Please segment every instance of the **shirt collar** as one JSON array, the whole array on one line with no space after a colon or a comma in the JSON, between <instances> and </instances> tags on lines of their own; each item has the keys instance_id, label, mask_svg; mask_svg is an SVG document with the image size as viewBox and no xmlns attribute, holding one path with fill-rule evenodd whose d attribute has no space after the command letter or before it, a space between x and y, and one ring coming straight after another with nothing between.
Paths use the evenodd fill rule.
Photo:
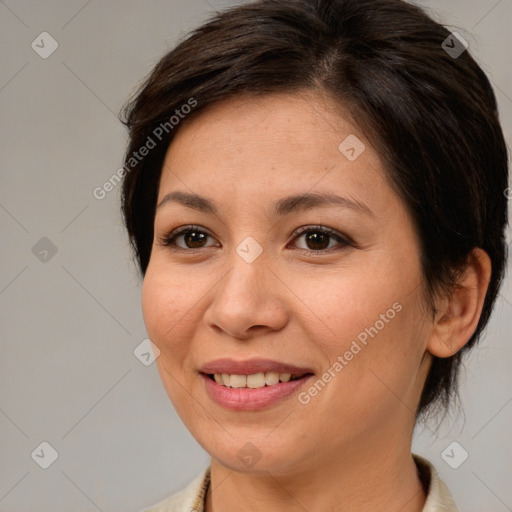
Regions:
<instances>
[{"instance_id":1,"label":"shirt collar","mask_svg":"<svg viewBox=\"0 0 512 512\"><path fill-rule=\"evenodd\" d=\"M426 459L420 456L413 454L414 460L418 469L418 473L424 487L426 495L426 502L421 512L458 512L457 508L450 492L444 483L440 478L434 466ZM170 512L186 510L197 512L204 512L205 499L210 483L210 467L206 467L201 474L184 489L180 492L175 494L151 508L144 510L140 512Z\"/></svg>"}]
</instances>

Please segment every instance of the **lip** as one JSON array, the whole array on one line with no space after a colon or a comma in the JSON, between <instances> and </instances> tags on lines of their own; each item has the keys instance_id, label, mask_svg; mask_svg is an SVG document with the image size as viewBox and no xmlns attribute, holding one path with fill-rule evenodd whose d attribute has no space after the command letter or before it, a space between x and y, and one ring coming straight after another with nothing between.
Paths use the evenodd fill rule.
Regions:
<instances>
[{"instance_id":1,"label":"lip","mask_svg":"<svg viewBox=\"0 0 512 512\"><path fill-rule=\"evenodd\" d=\"M312 369L268 359L253 359L242 361L226 358L212 361L204 365L200 371L200 376L204 382L207 394L217 404L228 409L238 411L255 411L268 408L296 392L301 387L305 385L314 375ZM303 377L269 386L267 385L261 388L230 388L218 384L208 376L216 373L223 374L248 375L265 372L288 373L294 376L303 376Z\"/></svg>"},{"instance_id":2,"label":"lip","mask_svg":"<svg viewBox=\"0 0 512 512\"><path fill-rule=\"evenodd\" d=\"M249 375L259 373L271 372L284 373L289 373L293 376L303 375L307 373L313 373L312 369L267 359L251 359L243 361L239 361L228 358L221 358L210 362L204 365L199 371L204 374L211 374L220 373L242 375Z\"/></svg>"}]
</instances>

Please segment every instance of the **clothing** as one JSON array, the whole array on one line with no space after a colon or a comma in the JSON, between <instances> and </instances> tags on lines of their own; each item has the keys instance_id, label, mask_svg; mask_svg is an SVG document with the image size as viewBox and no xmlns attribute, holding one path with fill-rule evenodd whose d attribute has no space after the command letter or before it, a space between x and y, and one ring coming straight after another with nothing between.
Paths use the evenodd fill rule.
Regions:
<instances>
[{"instance_id":1,"label":"clothing","mask_svg":"<svg viewBox=\"0 0 512 512\"><path fill-rule=\"evenodd\" d=\"M210 481L210 467L208 467L193 481L183 490L175 494L151 507L143 510L140 512L204 512L204 503L206 494ZM458 512L450 492L444 483L440 478L434 466L427 460L417 455L413 455L414 460L418 468L420 478L426 490L427 495L425 504L422 512Z\"/></svg>"}]
</instances>

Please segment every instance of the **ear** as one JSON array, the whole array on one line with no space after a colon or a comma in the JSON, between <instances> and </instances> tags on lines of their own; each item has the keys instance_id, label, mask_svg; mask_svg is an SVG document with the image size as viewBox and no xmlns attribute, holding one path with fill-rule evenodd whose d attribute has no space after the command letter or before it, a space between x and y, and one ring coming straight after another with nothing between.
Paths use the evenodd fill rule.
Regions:
<instances>
[{"instance_id":1,"label":"ear","mask_svg":"<svg viewBox=\"0 0 512 512\"><path fill-rule=\"evenodd\" d=\"M427 344L427 349L432 355L442 358L450 357L459 351L469 340L475 331L479 321L491 274L491 262L487 253L479 248L474 248L468 257L469 262L467 268L459 280L458 285L449 295L441 300L435 305L438 309L431 334Z\"/></svg>"}]
</instances>

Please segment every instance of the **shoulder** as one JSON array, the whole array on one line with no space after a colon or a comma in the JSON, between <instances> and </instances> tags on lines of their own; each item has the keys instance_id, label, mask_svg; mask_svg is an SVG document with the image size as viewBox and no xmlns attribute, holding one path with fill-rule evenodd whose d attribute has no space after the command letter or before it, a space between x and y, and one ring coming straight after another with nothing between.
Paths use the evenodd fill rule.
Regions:
<instances>
[{"instance_id":1,"label":"shoulder","mask_svg":"<svg viewBox=\"0 0 512 512\"><path fill-rule=\"evenodd\" d=\"M139 512L181 512L185 511L196 512L203 512L204 498L209 485L210 477L210 466L201 472L187 487L154 505L148 508L142 510Z\"/></svg>"},{"instance_id":2,"label":"shoulder","mask_svg":"<svg viewBox=\"0 0 512 512\"><path fill-rule=\"evenodd\" d=\"M417 466L420 478L424 486L427 495L425 504L422 512L459 512L449 490L438 474L434 466L426 459L417 455L413 454L413 457Z\"/></svg>"}]
</instances>

